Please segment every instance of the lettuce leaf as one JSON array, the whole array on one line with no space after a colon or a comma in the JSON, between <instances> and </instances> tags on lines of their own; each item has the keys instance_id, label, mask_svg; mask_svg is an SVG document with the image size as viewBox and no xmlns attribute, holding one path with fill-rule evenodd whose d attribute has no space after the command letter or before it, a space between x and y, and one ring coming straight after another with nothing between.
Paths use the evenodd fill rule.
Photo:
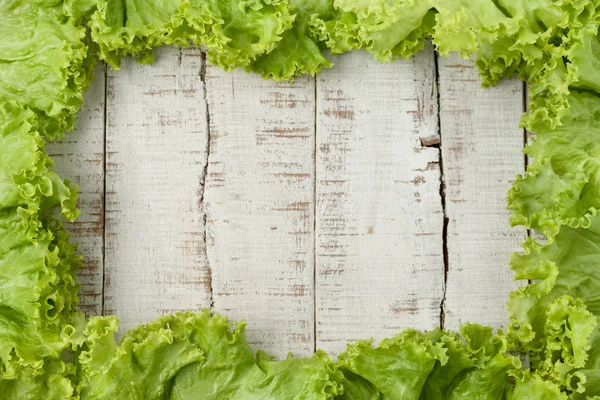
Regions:
<instances>
[{"instance_id":1,"label":"lettuce leaf","mask_svg":"<svg viewBox=\"0 0 600 400\"><path fill-rule=\"evenodd\" d=\"M76 247L69 243L67 234L59 221L51 215L52 208L59 207L66 218L73 220L78 214L75 205L77 191L69 186L68 181L61 181L52 169L53 163L43 151L44 143L41 134L33 129L36 124L36 113L20 106L15 101L4 99L0 104L0 331L0 378L12 379L22 375L21 367L42 368L46 357L58 358L62 351L73 345L78 340L75 326L80 325L83 317L76 312L78 300L75 273L80 264L80 257L75 253Z\"/></svg>"},{"instance_id":2,"label":"lettuce leaf","mask_svg":"<svg viewBox=\"0 0 600 400\"><path fill-rule=\"evenodd\" d=\"M600 280L597 273L600 256L600 153L598 149L600 110L600 51L598 2L593 0L173 0L158 1L118 0L9 0L0 4L0 215L0 393L8 398L43 399L443 399L600 399ZM152 62L152 49L160 45L204 46L209 61L227 70L241 67L274 79L289 79L333 66L323 52L335 54L364 48L382 62L413 56L430 38L442 54L457 50L464 56L474 55L485 86L516 74L530 85L530 110L521 123L537 137L525 152L534 159L525 174L518 177L507 197L512 222L545 234L544 244L529 238L510 261L517 279L530 281L512 294L508 306L511 322L508 335L474 324L465 324L459 334L438 330L422 333L410 329L375 346L372 340L350 344L336 362L319 350L311 357L275 360L260 350L255 356L245 340L244 323L232 324L225 318L207 311L166 316L125 333L120 343L114 338L119 326L115 317L92 317L86 321L78 311L76 271L81 261L61 222L77 218L77 189L54 173L51 159L44 153L44 140L56 138L72 128L96 55L117 69L123 56L137 56L140 62ZM532 368L523 368L517 352L527 355Z\"/></svg>"},{"instance_id":3,"label":"lettuce leaf","mask_svg":"<svg viewBox=\"0 0 600 400\"><path fill-rule=\"evenodd\" d=\"M507 394L507 400L543 400L547 399L566 400L568 399L567 394L561 392L558 386L549 381L543 379L538 375L530 373L530 371L524 371L516 380L516 386Z\"/></svg>"},{"instance_id":4,"label":"lettuce leaf","mask_svg":"<svg viewBox=\"0 0 600 400\"><path fill-rule=\"evenodd\" d=\"M338 54L351 50L364 49L372 53L377 60L385 62L400 58L408 58L424 48L425 40L432 32L435 21L435 11L430 0L397 2L376 0L364 1L336 0L334 4L336 11L330 14L320 13L318 17L313 17L311 23L312 29L318 33L320 40L325 42L334 54Z\"/></svg>"},{"instance_id":5,"label":"lettuce leaf","mask_svg":"<svg viewBox=\"0 0 600 400\"><path fill-rule=\"evenodd\" d=\"M52 359L46 362L40 369L33 371L23 368L19 372L15 379L4 379L0 380L0 392L3 399L38 400L42 399L47 400L62 400L73 399L76 395L76 389L73 381L75 373L75 366L59 360Z\"/></svg>"},{"instance_id":6,"label":"lettuce leaf","mask_svg":"<svg viewBox=\"0 0 600 400\"><path fill-rule=\"evenodd\" d=\"M563 224L573 227L587 226L594 209L600 208L600 164L598 160L600 152L596 143L600 137L600 127L597 123L600 117L600 97L592 93L572 90L568 98L570 106L568 113L564 116L562 125L554 129L544 129L536 131L536 140L524 150L533 160L525 175L519 175L508 193L508 209L515 211L511 216L511 224L534 229L549 236L557 234Z\"/></svg>"},{"instance_id":7,"label":"lettuce leaf","mask_svg":"<svg viewBox=\"0 0 600 400\"><path fill-rule=\"evenodd\" d=\"M420 333L413 330L408 330L393 338L382 340L377 347L373 347L372 341L362 341L347 346L347 351L339 356L339 365L345 376L343 399L365 399L370 398L395 399L503 399L508 386L509 375L520 369L521 364L517 357L506 354L508 347L508 341L501 333L493 334L492 329L475 324L466 324L461 329L462 336L438 330L427 333Z\"/></svg>"},{"instance_id":8,"label":"lettuce leaf","mask_svg":"<svg viewBox=\"0 0 600 400\"><path fill-rule=\"evenodd\" d=\"M161 45L170 44L186 47L192 42L199 46L205 46L208 50L208 59L213 63L227 70L247 66L258 57L272 50L282 38L283 33L291 27L294 17L290 13L287 3L283 0L230 0L226 1L210 0L175 0L143 2L135 0L99 0L97 9L92 16L91 27L93 40L100 45L100 57L115 68L119 69L121 56L130 55L137 55L140 62L152 62L152 49Z\"/></svg>"},{"instance_id":9,"label":"lettuce leaf","mask_svg":"<svg viewBox=\"0 0 600 400\"><path fill-rule=\"evenodd\" d=\"M600 346L597 317L600 313L600 302L598 297L600 282L597 272L599 265L600 218L594 215L587 229L564 226L551 242L541 245L530 239L525 245L525 253L514 255L511 262L520 279L530 279L536 282L519 289L511 295L508 306L512 322L511 332L517 339L523 349L531 354L532 367L545 377L552 380L565 389L583 391L587 373L578 369L596 369L600 367L600 358L598 352ZM589 349L595 349L592 353L588 354Z\"/></svg>"},{"instance_id":10,"label":"lettuce leaf","mask_svg":"<svg viewBox=\"0 0 600 400\"><path fill-rule=\"evenodd\" d=\"M329 68L334 65L322 54L325 47L316 36L312 29L312 20L321 16L330 15L334 12L331 0L306 1L302 0L291 0L290 7L290 12L294 14L294 21L291 27L283 34L282 39L274 48L257 58L251 65L247 66L245 70L259 73L265 78L272 78L276 80L290 80L297 76L307 74L314 75L324 68Z\"/></svg>"},{"instance_id":11,"label":"lettuce leaf","mask_svg":"<svg viewBox=\"0 0 600 400\"><path fill-rule=\"evenodd\" d=\"M191 39L187 34L186 30L173 32L183 24L183 17L179 14L183 4L181 0L172 0L148 2L138 2L134 0L98 0L96 11L92 14L90 24L92 40L99 46L99 57L117 70L120 66L120 58L126 55L139 55L139 62L153 62L152 48L167 44L187 45Z\"/></svg>"},{"instance_id":12,"label":"lettuce leaf","mask_svg":"<svg viewBox=\"0 0 600 400\"><path fill-rule=\"evenodd\" d=\"M255 358L245 339L243 322L232 326L225 317L211 314L207 309L198 314L184 313L162 317L155 321L126 333L120 344L116 344L114 334L118 328L115 317L90 317L85 333L87 338L79 357L81 397L88 399L262 399L294 399L298 398L327 399L338 393L339 384L335 379L341 379L332 362L324 353L318 352L310 359L295 359L290 356L287 360L275 361L261 351Z\"/></svg>"},{"instance_id":13,"label":"lettuce leaf","mask_svg":"<svg viewBox=\"0 0 600 400\"><path fill-rule=\"evenodd\" d=\"M16 101L34 111L38 117L37 122L40 132L49 138L61 137L65 130L72 130L75 116L83 101L83 91L88 87L94 60L88 56L88 48L85 42L86 31L84 27L76 25L74 19L65 19L61 2L35 2L23 0L12 0L0 2L0 13L2 20L0 27L0 37L2 41L0 48L0 96Z\"/></svg>"}]
</instances>

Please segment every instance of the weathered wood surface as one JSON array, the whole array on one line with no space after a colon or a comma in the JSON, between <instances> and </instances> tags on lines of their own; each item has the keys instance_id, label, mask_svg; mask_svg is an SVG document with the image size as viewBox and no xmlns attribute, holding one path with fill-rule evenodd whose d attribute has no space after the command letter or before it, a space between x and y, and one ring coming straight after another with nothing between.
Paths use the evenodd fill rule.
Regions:
<instances>
[{"instance_id":1,"label":"weathered wood surface","mask_svg":"<svg viewBox=\"0 0 600 400\"><path fill-rule=\"evenodd\" d=\"M317 346L331 352L341 352L347 342L370 336L380 339L412 326L421 329L431 329L439 325L444 286L443 229L443 213L440 195L440 174L439 149L431 146L439 143L434 54L430 48L411 60L381 65L364 53L347 54L339 59L334 69L322 73L317 79L317 156L316 189L317 196L316 293Z\"/></svg>"},{"instance_id":2,"label":"weathered wood surface","mask_svg":"<svg viewBox=\"0 0 600 400\"><path fill-rule=\"evenodd\" d=\"M506 209L506 193L517 174L523 172L525 161L522 151L524 140L524 132L517 123L524 111L523 93L524 87L522 82L515 80L505 80L495 87L482 89L474 63L454 55L447 58L439 58L440 96L440 120L442 135L442 159L446 186L445 191L446 215L448 219L447 233L448 263L446 300L444 307L446 328L457 329L463 322L477 322L500 327L506 325L507 317L504 309L509 293L516 287L512 273L508 268L509 254L519 249L518 244L524 240L526 234L523 230L511 229L509 225L509 213Z\"/></svg>"},{"instance_id":3,"label":"weathered wood surface","mask_svg":"<svg viewBox=\"0 0 600 400\"><path fill-rule=\"evenodd\" d=\"M208 67L206 77L210 119L210 151L204 200L207 214L208 258L213 274L212 286L215 310L237 320L248 320L248 337L251 344L269 349L281 356L288 350L300 355L308 355L314 351L314 128L314 79L305 77L293 82L276 83L239 71L228 73L214 67Z\"/></svg>"},{"instance_id":4,"label":"weathered wood surface","mask_svg":"<svg viewBox=\"0 0 600 400\"><path fill-rule=\"evenodd\" d=\"M105 259L104 314L115 314L121 318L121 330L125 330L163 314L184 310L197 310L210 304L210 271L206 262L204 216L200 200L203 193L202 181L207 159L207 142L206 103L201 75L202 59L200 51L165 48L158 52L156 64L141 65L132 60L125 60L120 71L109 70L107 78Z\"/></svg>"},{"instance_id":5,"label":"weathered wood surface","mask_svg":"<svg viewBox=\"0 0 600 400\"><path fill-rule=\"evenodd\" d=\"M154 65L140 65L126 59L121 71L108 70L106 87L101 73L86 101L79 128L62 143L49 146L61 172L81 184L82 218L71 229L87 258L80 278L84 287L82 305L90 313L117 314L124 330L165 313L211 307L235 320L246 319L251 344L281 356L288 350L304 356L318 347L336 354L351 339L389 336L407 327L430 329L441 324L454 329L464 320L502 325L506 323L505 300L514 286L507 259L525 233L509 229L504 197L510 183L523 168L523 132L516 126L523 109L523 85L511 80L495 88L481 89L473 63L453 57L436 61L431 47L414 59L381 66L364 53L351 54L338 58L336 67L314 78L304 77L292 83L276 83L238 71L230 73L208 66L198 50L161 49Z\"/></svg>"},{"instance_id":6,"label":"weathered wood surface","mask_svg":"<svg viewBox=\"0 0 600 400\"><path fill-rule=\"evenodd\" d=\"M73 183L79 185L79 206L81 214L75 223L65 226L78 246L79 251L84 255L83 268L78 271L78 279L81 286L79 293L81 310L88 315L102 315L104 260L104 200L105 196L104 181L104 164L105 90L105 66L101 64L96 67L94 72L95 78L85 96L84 104L77 117L75 132L68 134L61 142L47 143L46 150L54 161L56 170L63 178L67 178Z\"/></svg>"}]
</instances>

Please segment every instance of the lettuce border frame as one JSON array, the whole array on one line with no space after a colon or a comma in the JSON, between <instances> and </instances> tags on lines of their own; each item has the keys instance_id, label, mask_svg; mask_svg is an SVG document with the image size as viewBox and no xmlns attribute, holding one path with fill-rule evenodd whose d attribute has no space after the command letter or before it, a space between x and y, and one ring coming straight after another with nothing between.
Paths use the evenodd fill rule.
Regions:
<instances>
[{"instance_id":1,"label":"lettuce border frame","mask_svg":"<svg viewBox=\"0 0 600 400\"><path fill-rule=\"evenodd\" d=\"M596 277L600 261L600 150L600 53L598 0L336 0L310 1L288 0L168 0L151 4L134 0L47 0L35 4L22 0L0 4L2 15L0 61L0 274L6 282L0 285L0 391L10 398L198 398L200 392L212 398L406 398L573 399L600 398L600 299L600 278ZM521 123L538 137L525 151L535 159L525 174L518 176L508 195L511 223L541 232L548 238L544 244L528 238L522 254L514 254L510 264L518 279L531 281L513 293L507 306L512 320L507 334L477 325L463 325L460 335L441 330L425 333L407 330L374 346L370 340L349 345L336 363L320 351L311 358L276 361L262 352L253 355L244 338L244 324L231 325L224 317L206 311L166 316L126 333L120 344L114 338L118 323L114 317L85 317L76 311L78 287L74 275L81 261L53 209L72 222L77 216L77 189L54 173L52 160L44 153L44 140L59 138L72 127L97 56L117 69L123 56L138 56L139 62L152 62L152 48L163 45L189 46L192 42L206 47L209 61L227 70L240 67L273 79L289 79L302 74L314 74L333 65L323 54L365 49L381 62L413 56L430 37L441 55L454 50L475 58L485 86L516 74L530 85L530 110ZM529 355L531 366L525 369L515 352Z\"/></svg>"}]
</instances>

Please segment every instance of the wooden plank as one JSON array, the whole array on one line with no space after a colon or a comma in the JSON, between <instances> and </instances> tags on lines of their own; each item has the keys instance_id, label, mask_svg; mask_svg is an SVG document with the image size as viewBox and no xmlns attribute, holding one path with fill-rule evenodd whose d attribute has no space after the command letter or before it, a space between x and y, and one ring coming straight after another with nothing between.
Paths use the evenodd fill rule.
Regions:
<instances>
[{"instance_id":1,"label":"wooden plank","mask_svg":"<svg viewBox=\"0 0 600 400\"><path fill-rule=\"evenodd\" d=\"M72 241L78 243L78 250L84 257L84 266L78 271L77 275L81 288L79 292L80 309L88 315L97 315L102 314L104 217L104 141L105 109L105 64L99 64L94 71L95 78L86 94L83 106L77 117L75 132L70 133L61 141L47 144L46 150L55 162L56 170L61 177L69 179L73 183L79 185L79 198L78 205L82 214L75 223L65 225L71 236Z\"/></svg>"},{"instance_id":2,"label":"wooden plank","mask_svg":"<svg viewBox=\"0 0 600 400\"><path fill-rule=\"evenodd\" d=\"M109 70L107 79L106 206L105 313L120 316L122 331L163 314L184 310L197 310L210 305L210 273L206 259L205 244L204 215L201 203L208 142L205 95L201 77L202 59L200 50L163 48L157 51L157 62L152 65L141 65L130 59L124 60L121 72Z\"/></svg>"},{"instance_id":3,"label":"wooden plank","mask_svg":"<svg viewBox=\"0 0 600 400\"><path fill-rule=\"evenodd\" d=\"M524 170L523 145L523 130L517 126L523 111L523 84L516 80L507 80L492 88L482 88L474 63L455 56L439 59L440 99L440 116L442 136L442 157L446 188L446 214L448 218L447 238L448 260L447 291L445 305L445 327L456 330L461 323L471 321L503 328L507 322L505 307L509 292L517 286L508 267L509 255L516 250L526 234L523 230L511 229L509 225L509 213L506 209L506 194L517 173Z\"/></svg>"},{"instance_id":4,"label":"wooden plank","mask_svg":"<svg viewBox=\"0 0 600 400\"><path fill-rule=\"evenodd\" d=\"M303 77L293 83L266 81L255 75L248 75L242 71L226 72L209 65L207 73L207 93L210 115L210 150L205 197L208 237L208 257L213 273L214 309L236 320L246 319L248 323L248 339L253 346L281 356L289 350L298 355L308 355L314 351L314 302L313 281L314 267L314 79Z\"/></svg>"},{"instance_id":5,"label":"wooden plank","mask_svg":"<svg viewBox=\"0 0 600 400\"><path fill-rule=\"evenodd\" d=\"M439 147L436 82L433 49L429 47L410 61L380 64L364 53L351 53L337 59L335 68L322 73L317 79L317 223L316 266L317 346L333 353L342 351L347 342L372 336L378 339L393 335L408 327L431 329L439 325L444 278L443 243L442 239L443 213L440 192Z\"/></svg>"}]
</instances>

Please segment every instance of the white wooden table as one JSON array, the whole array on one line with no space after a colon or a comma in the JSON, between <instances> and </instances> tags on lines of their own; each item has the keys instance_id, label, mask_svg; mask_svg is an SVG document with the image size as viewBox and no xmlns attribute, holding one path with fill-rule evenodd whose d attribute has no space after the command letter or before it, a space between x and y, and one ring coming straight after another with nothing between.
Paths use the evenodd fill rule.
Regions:
<instances>
[{"instance_id":1,"label":"white wooden table","mask_svg":"<svg viewBox=\"0 0 600 400\"><path fill-rule=\"evenodd\" d=\"M519 81L506 81L494 88L482 89L473 63L456 57L438 58L430 47L412 60L381 65L362 52L339 57L334 68L317 76L277 83L238 71L227 73L206 64L200 50L159 49L155 65L140 65L126 59L120 72L98 67L76 131L60 143L47 146L60 172L80 185L82 216L70 229L85 256L85 268L80 271L82 309L91 314L118 314L122 331L166 313L210 307L234 320L247 319L250 344L280 356L289 351L306 356L318 347L337 354L347 342L360 338L391 336L406 327L429 329L441 325L454 330L466 320L501 326L506 322L505 302L514 285L507 261L527 232L509 228L504 198L511 182L524 168L524 133L517 122L524 109L524 85Z\"/></svg>"}]
</instances>

